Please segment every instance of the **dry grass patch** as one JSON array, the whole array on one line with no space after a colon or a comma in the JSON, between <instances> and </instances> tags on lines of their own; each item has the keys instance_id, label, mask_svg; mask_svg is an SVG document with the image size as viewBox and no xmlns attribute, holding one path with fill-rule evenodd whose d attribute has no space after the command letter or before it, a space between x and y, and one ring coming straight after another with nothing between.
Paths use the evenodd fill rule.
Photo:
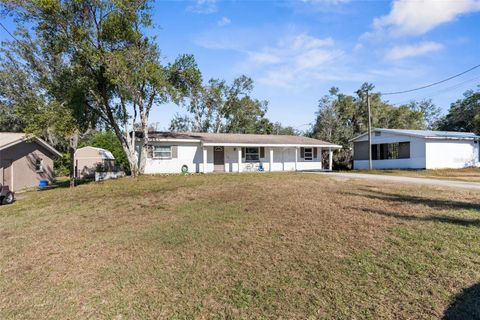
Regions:
<instances>
[{"instance_id":1,"label":"dry grass patch","mask_svg":"<svg viewBox=\"0 0 480 320\"><path fill-rule=\"evenodd\" d=\"M412 177L441 179L461 181L472 182L480 182L480 168L467 168L463 169L440 169L432 170L434 169L424 170L359 170L354 172L376 174L395 175Z\"/></svg>"},{"instance_id":2,"label":"dry grass patch","mask_svg":"<svg viewBox=\"0 0 480 320\"><path fill-rule=\"evenodd\" d=\"M61 189L24 194L14 205L0 207L0 318L170 318L174 319L207 318L413 318L439 318L451 304L450 312L479 312L476 308L453 305L456 294L480 282L480 208L479 193L358 181L343 183L320 175L294 174L231 174L227 175L146 177L83 185L73 190Z\"/></svg>"}]
</instances>

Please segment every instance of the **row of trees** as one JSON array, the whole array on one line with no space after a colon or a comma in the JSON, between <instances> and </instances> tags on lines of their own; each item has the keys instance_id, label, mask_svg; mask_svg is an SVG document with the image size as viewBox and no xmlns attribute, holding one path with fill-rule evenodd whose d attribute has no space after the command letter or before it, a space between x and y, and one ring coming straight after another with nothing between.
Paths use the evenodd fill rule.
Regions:
<instances>
[{"instance_id":1,"label":"row of trees","mask_svg":"<svg viewBox=\"0 0 480 320\"><path fill-rule=\"evenodd\" d=\"M368 117L365 92L367 87L372 87L366 83L356 92L356 95L347 95L340 92L338 88L334 87L330 89L328 94L323 97L319 100L319 108L316 115L317 116L310 135L320 139L324 139L345 146L349 146L349 140L358 135L367 131ZM421 102L413 101L408 104L397 107L382 99L381 95L377 93L370 93L370 101L372 113L372 127L406 129L433 129L440 116L440 109L433 104L431 100L419 101Z\"/></svg>"},{"instance_id":2,"label":"row of trees","mask_svg":"<svg viewBox=\"0 0 480 320\"><path fill-rule=\"evenodd\" d=\"M431 100L415 101L397 107L382 99L381 94L370 94L372 117L372 127L385 128L429 130L463 131L480 133L480 90L470 90L465 93L463 98L452 104L447 114L442 116L441 111ZM315 122L308 134L313 137L345 146L344 150L336 153L335 162L338 167L348 167L351 162L350 139L367 131L368 119L365 93L367 88L372 88L371 84L364 83L355 95L347 95L340 92L338 88L334 87L330 89L328 94L320 98Z\"/></svg>"},{"instance_id":3,"label":"row of trees","mask_svg":"<svg viewBox=\"0 0 480 320\"><path fill-rule=\"evenodd\" d=\"M95 1L3 1L3 13L10 15L17 21L16 39L2 45L1 80L1 103L9 114L18 114L26 131L45 137L51 142L62 137L69 141L70 155L74 152L81 137L101 125L110 128L119 140L126 155L133 176L143 172L146 153L146 143L140 147L140 162L135 157L134 137L130 133L134 126L147 137L149 115L152 107L172 100L178 101L188 94L188 85L194 82L190 79L196 76L198 69L192 57L187 55L181 56L172 64L161 65L159 51L153 38L147 36L145 30L151 26L149 3L145 0Z\"/></svg>"},{"instance_id":4,"label":"row of trees","mask_svg":"<svg viewBox=\"0 0 480 320\"><path fill-rule=\"evenodd\" d=\"M185 106L192 116L185 117L176 116L171 125L171 130L182 130L220 132L269 133L292 132L293 129L272 123L265 117L267 102L252 98L253 82L249 77L241 76L230 85L223 80L213 79L204 85L201 73L192 55L181 55L172 63L162 63L155 38L148 36L148 31L152 26L150 4L148 0L94 0L37 1L3 0L1 14L13 17L18 25L13 40L2 43L0 58L0 127L6 131L24 131L44 138L61 149L68 146L70 163L70 173L73 182L73 154L80 143L88 140L94 130L108 130L114 133L122 148L133 176L143 173L145 166L149 128L149 118L152 108L171 102ZM135 138L131 131L139 132L144 138L139 150L135 150Z\"/></svg>"},{"instance_id":5,"label":"row of trees","mask_svg":"<svg viewBox=\"0 0 480 320\"><path fill-rule=\"evenodd\" d=\"M191 92L191 98L186 106L189 115L181 115L177 114L172 120L170 126L170 131L183 131L202 132L223 133L227 132L232 133L282 134L296 134L295 130L291 127L284 127L279 123L272 123L266 116L268 101L256 99L252 97L253 85L253 79L243 75L235 79L232 84L228 84L225 80L210 79L207 84L203 86L200 81L195 87L195 92Z\"/></svg>"},{"instance_id":6,"label":"row of trees","mask_svg":"<svg viewBox=\"0 0 480 320\"><path fill-rule=\"evenodd\" d=\"M224 132L274 134L300 134L295 130L270 121L266 116L268 102L252 98L253 80L245 76L238 77L230 84L223 80L211 79L205 83L193 56L181 55L171 63L163 63L155 38L148 35L152 26L150 2L146 0L87 0L41 1L1 0L2 14L12 16L18 25L13 39L0 45L0 129L4 131L24 131L43 137L54 145L69 151L70 173L73 177L73 154L78 146L92 137L92 131L105 130L115 137L133 176L143 173L146 159L150 111L154 108L171 102L184 106L189 113L185 116L175 115L169 128L174 131ZM414 102L395 108L376 93L371 95L374 127L421 129L425 128L462 131L480 131L480 91L468 91L463 98L453 104L448 114L441 119L439 109L429 101ZM320 101L316 120L309 135L347 146L352 137L366 131L367 120L364 93L368 84L364 84L355 95L345 95L334 87ZM145 139L139 149L135 149L135 138L131 131L140 132Z\"/></svg>"}]
</instances>

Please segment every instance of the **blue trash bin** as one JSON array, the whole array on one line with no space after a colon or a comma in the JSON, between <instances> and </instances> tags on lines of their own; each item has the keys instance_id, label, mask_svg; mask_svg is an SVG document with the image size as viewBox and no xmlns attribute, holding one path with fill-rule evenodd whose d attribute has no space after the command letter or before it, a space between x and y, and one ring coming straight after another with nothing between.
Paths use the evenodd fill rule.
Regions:
<instances>
[{"instance_id":1,"label":"blue trash bin","mask_svg":"<svg viewBox=\"0 0 480 320\"><path fill-rule=\"evenodd\" d=\"M47 181L49 180L40 180L38 185L40 188L44 188L47 187L49 182Z\"/></svg>"}]
</instances>

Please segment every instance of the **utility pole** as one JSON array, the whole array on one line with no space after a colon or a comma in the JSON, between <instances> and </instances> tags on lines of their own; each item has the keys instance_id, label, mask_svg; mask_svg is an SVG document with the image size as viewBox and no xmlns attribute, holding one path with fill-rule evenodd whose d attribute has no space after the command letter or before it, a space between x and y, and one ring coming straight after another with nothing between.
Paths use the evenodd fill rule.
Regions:
<instances>
[{"instance_id":1,"label":"utility pole","mask_svg":"<svg viewBox=\"0 0 480 320\"><path fill-rule=\"evenodd\" d=\"M369 170L372 170L373 166L372 165L372 152L371 133L371 109L370 104L369 89L367 88L366 94L368 113L368 144L369 164Z\"/></svg>"}]
</instances>

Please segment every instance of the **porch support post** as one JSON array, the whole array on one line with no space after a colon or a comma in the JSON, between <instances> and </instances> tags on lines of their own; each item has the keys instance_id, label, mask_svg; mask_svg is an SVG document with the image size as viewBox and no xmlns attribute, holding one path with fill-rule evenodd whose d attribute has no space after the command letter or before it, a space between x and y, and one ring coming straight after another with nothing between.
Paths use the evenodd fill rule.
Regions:
<instances>
[{"instance_id":1,"label":"porch support post","mask_svg":"<svg viewBox=\"0 0 480 320\"><path fill-rule=\"evenodd\" d=\"M239 173L242 172L242 166L241 168L242 162L242 148L240 147L239 146L237 151L238 153L238 171Z\"/></svg>"},{"instance_id":2,"label":"porch support post","mask_svg":"<svg viewBox=\"0 0 480 320\"><path fill-rule=\"evenodd\" d=\"M295 171L299 170L298 169L298 147L295 147Z\"/></svg>"},{"instance_id":3,"label":"porch support post","mask_svg":"<svg viewBox=\"0 0 480 320\"><path fill-rule=\"evenodd\" d=\"M269 171L272 172L273 170L273 147L270 147L269 152L270 153L269 158Z\"/></svg>"},{"instance_id":4,"label":"porch support post","mask_svg":"<svg viewBox=\"0 0 480 320\"><path fill-rule=\"evenodd\" d=\"M207 149L204 145L203 150L203 173L204 173L208 172L206 171L207 163Z\"/></svg>"},{"instance_id":5,"label":"porch support post","mask_svg":"<svg viewBox=\"0 0 480 320\"><path fill-rule=\"evenodd\" d=\"M331 148L329 148L329 169L331 172L333 165L333 152Z\"/></svg>"},{"instance_id":6,"label":"porch support post","mask_svg":"<svg viewBox=\"0 0 480 320\"><path fill-rule=\"evenodd\" d=\"M322 153L323 149L321 147L317 148L320 150L318 150L319 154L320 168L321 169L323 169L323 151Z\"/></svg>"}]
</instances>

